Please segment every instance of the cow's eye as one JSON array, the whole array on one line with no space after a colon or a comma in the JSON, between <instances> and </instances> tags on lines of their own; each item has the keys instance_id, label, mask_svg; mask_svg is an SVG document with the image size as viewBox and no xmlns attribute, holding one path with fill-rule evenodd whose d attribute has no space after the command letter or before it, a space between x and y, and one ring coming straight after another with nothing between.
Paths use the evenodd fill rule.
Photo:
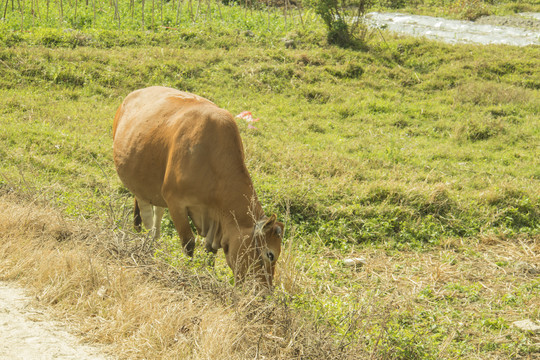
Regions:
<instances>
[{"instance_id":1,"label":"cow's eye","mask_svg":"<svg viewBox=\"0 0 540 360\"><path fill-rule=\"evenodd\" d=\"M273 262L275 257L273 253L274 252L268 251L267 251L266 255L270 261L271 262Z\"/></svg>"}]
</instances>

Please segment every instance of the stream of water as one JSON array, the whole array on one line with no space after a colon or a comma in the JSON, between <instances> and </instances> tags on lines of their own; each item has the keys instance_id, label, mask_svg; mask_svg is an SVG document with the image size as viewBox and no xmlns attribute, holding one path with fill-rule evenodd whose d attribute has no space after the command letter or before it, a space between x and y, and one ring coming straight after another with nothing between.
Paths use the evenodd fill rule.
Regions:
<instances>
[{"instance_id":1,"label":"stream of water","mask_svg":"<svg viewBox=\"0 0 540 360\"><path fill-rule=\"evenodd\" d=\"M373 12L366 15L367 21L373 26L384 28L397 33L415 36L424 37L449 43L503 44L517 46L540 45L540 31L526 28L500 25L479 24L471 21L451 20L442 18L398 13L383 13ZM527 13L519 15L525 18L534 19L534 21L540 20L540 13Z\"/></svg>"}]
</instances>

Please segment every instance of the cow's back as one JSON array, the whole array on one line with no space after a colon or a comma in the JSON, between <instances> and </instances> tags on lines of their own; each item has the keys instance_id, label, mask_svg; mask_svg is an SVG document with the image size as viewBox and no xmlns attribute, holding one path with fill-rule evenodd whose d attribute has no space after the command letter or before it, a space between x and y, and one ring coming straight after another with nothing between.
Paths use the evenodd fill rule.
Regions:
<instances>
[{"instance_id":1,"label":"cow's back","mask_svg":"<svg viewBox=\"0 0 540 360\"><path fill-rule=\"evenodd\" d=\"M151 87L135 91L128 95L118 110L113 127L114 145L114 159L118 174L122 181L137 197L158 206L167 207L162 195L164 184L168 181L175 186L181 186L189 193L197 193L205 199L194 199L195 202L212 201L212 197L220 191L220 184L214 179L227 177L227 172L238 168L247 174L243 161L243 150L236 125L230 114L204 98L195 95L164 87Z\"/></svg>"}]
</instances>

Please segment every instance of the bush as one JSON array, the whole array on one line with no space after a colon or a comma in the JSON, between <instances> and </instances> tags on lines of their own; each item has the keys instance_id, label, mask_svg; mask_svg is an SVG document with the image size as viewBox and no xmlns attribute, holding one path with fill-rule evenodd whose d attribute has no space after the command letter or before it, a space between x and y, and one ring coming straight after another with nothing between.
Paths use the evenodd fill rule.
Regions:
<instances>
[{"instance_id":1,"label":"bush","mask_svg":"<svg viewBox=\"0 0 540 360\"><path fill-rule=\"evenodd\" d=\"M326 26L327 30L327 38L329 43L345 47L351 46L358 42L364 43L367 30L367 26L362 21L363 16L368 8L371 4L371 0L312 0L311 6L315 9L316 13L320 15Z\"/></svg>"},{"instance_id":2,"label":"bush","mask_svg":"<svg viewBox=\"0 0 540 360\"><path fill-rule=\"evenodd\" d=\"M456 0L453 4L451 10L460 18L466 20L473 21L479 18L490 14L483 1L479 0Z\"/></svg>"}]
</instances>

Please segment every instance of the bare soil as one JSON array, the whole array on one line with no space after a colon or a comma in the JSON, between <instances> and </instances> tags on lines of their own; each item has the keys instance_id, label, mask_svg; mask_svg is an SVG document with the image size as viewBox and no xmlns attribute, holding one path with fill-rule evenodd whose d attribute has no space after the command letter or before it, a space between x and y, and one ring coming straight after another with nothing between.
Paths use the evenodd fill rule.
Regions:
<instances>
[{"instance_id":1,"label":"bare soil","mask_svg":"<svg viewBox=\"0 0 540 360\"><path fill-rule=\"evenodd\" d=\"M29 360L40 359L44 360L53 359L103 360L111 358L102 353L98 348L80 343L78 338L68 332L66 326L50 319L46 312L37 309L32 306L32 299L25 295L25 290L6 283L0 283L0 359L20 359Z\"/></svg>"},{"instance_id":2,"label":"bare soil","mask_svg":"<svg viewBox=\"0 0 540 360\"><path fill-rule=\"evenodd\" d=\"M522 16L515 15L517 16L485 16L481 17L475 21L475 23L485 25L502 26L506 26L522 28L533 30L540 30L540 20L532 17Z\"/></svg>"}]
</instances>

